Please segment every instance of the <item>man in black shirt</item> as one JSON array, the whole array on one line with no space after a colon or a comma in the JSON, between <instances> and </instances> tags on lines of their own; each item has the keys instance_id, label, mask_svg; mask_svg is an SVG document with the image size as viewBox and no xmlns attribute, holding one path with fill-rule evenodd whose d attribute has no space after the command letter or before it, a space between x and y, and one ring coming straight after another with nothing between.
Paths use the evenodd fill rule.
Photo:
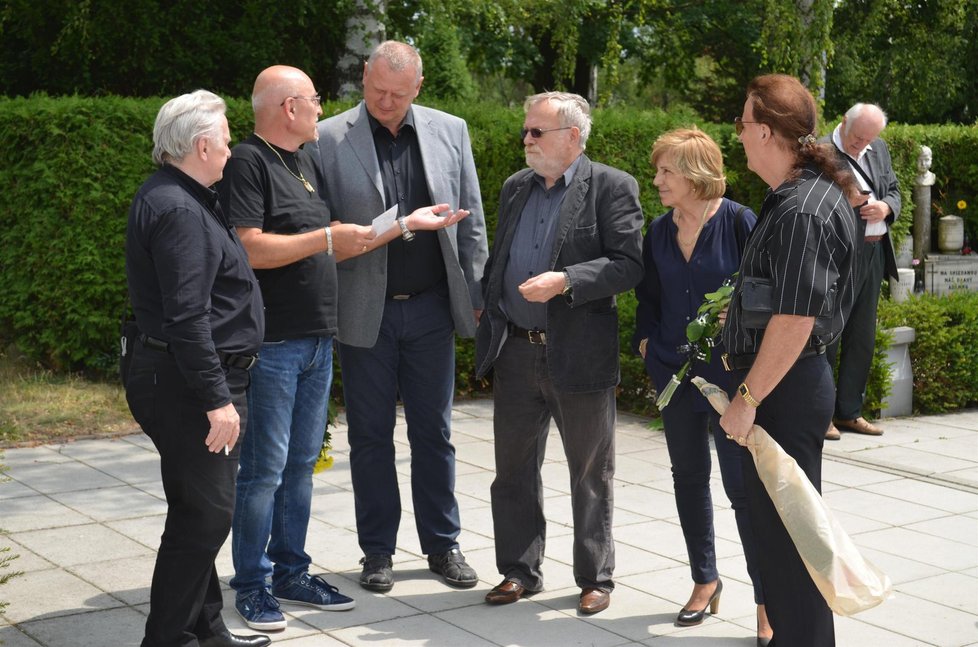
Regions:
<instances>
[{"instance_id":1,"label":"man in black shirt","mask_svg":"<svg viewBox=\"0 0 978 647\"><path fill-rule=\"evenodd\" d=\"M338 337L351 450L351 475L355 494L358 538L364 556L360 584L371 591L388 591L394 586L392 564L401 512L393 439L398 397L403 401L411 452L411 488L419 540L430 569L458 588L475 586L478 578L459 550L460 519L455 493L455 451L450 439L455 367L454 335L473 336L481 306L480 277L488 253L479 186L465 121L448 114L413 104L423 82L421 58L410 45L389 40L375 48L364 68L364 102L319 124L321 139L318 160L326 181L326 200L332 210L363 223L394 206L400 216L434 200L473 211L471 216L455 226L449 223L440 231L415 235L408 232L384 249L355 259L339 273L340 296Z\"/></svg>"},{"instance_id":2,"label":"man in black shirt","mask_svg":"<svg viewBox=\"0 0 978 647\"><path fill-rule=\"evenodd\" d=\"M265 302L267 326L259 364L253 372L247 399L252 413L241 455L232 543L235 576L230 583L236 592L236 609L250 627L261 630L283 629L287 624L278 604L282 601L333 611L349 610L356 604L321 577L308 574L311 559L304 549L310 514L313 469L323 441L332 376L332 352L337 323L337 261L366 253L401 235L397 226L375 234L370 226L334 222L323 199L321 175L302 145L315 140L321 101L310 78L299 69L275 65L258 74L252 98L255 114L255 133L236 146L219 189L257 275ZM439 227L456 222L463 212L444 218L433 215L448 205L420 209L405 218L405 228ZM265 587L271 577L271 592Z\"/></svg>"},{"instance_id":3,"label":"man in black shirt","mask_svg":"<svg viewBox=\"0 0 978 647\"><path fill-rule=\"evenodd\" d=\"M214 561L230 529L238 458L237 440L247 421L246 387L264 329L261 294L241 243L223 215L215 193L207 188L220 179L230 153L224 100L209 92L201 90L169 100L158 113L154 129L154 161L162 167L141 186L130 207L126 246L126 267L130 299L141 334L134 349L128 374L123 376L131 413L158 449L168 512L155 567L143 647L198 645L205 647L259 647L270 642L265 636L239 637L229 633L221 617L222 595Z\"/></svg>"}]
</instances>

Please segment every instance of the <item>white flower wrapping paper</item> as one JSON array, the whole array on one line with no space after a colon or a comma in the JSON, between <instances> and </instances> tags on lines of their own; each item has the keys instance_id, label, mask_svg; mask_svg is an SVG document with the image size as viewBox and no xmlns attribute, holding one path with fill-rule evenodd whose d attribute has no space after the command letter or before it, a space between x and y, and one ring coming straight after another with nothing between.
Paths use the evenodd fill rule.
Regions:
<instances>
[{"instance_id":1,"label":"white flower wrapping paper","mask_svg":"<svg viewBox=\"0 0 978 647\"><path fill-rule=\"evenodd\" d=\"M746 447L751 453L759 476L814 582L831 609L839 615L848 616L875 607L893 595L890 578L861 555L858 549L797 463L761 427L754 425L748 437ZM728 396L723 390L699 377L693 377L692 381L721 416L729 404Z\"/></svg>"}]
</instances>

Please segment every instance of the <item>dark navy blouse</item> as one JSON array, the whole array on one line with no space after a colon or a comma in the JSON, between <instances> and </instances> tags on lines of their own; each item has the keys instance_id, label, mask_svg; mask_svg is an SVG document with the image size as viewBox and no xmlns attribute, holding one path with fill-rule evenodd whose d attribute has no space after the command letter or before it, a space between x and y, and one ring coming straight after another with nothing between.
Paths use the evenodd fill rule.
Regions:
<instances>
[{"instance_id":1,"label":"dark navy blouse","mask_svg":"<svg viewBox=\"0 0 978 647\"><path fill-rule=\"evenodd\" d=\"M679 347L687 343L686 325L695 318L706 294L714 291L739 268L743 245L757 220L756 214L748 208L725 198L717 212L705 225L687 263L676 240L677 229L670 210L652 222L645 236L643 247L645 274L642 281L635 289L638 302L633 346L636 350L641 339L648 338L645 365L657 391L661 392L673 374L677 372L687 360L687 356L679 352ZM712 352L711 362L695 361L679 389L689 388L689 377L700 376L724 389L728 388L730 379L719 358L724 351L719 342ZM701 399L696 409L702 411L708 408L706 401Z\"/></svg>"}]
</instances>

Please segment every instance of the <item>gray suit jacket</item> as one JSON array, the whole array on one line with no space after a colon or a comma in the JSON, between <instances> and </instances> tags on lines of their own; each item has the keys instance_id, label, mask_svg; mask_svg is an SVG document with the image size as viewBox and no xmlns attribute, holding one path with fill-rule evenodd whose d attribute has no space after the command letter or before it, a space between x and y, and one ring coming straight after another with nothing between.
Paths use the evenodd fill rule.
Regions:
<instances>
[{"instance_id":1,"label":"gray suit jacket","mask_svg":"<svg viewBox=\"0 0 978 647\"><path fill-rule=\"evenodd\" d=\"M466 124L462 119L437 110L412 105L427 184L433 203L448 203L453 210L466 209L472 213L454 226L437 232L446 267L451 308L457 332L470 338L476 332L473 309L481 308L480 280L488 253L484 216L479 185ZM320 165L325 180L324 197L334 217L343 222L367 225L386 208L381 174L365 105L361 102L358 106L319 123L319 144L309 144L307 148ZM385 305L387 281L387 249L378 249L371 253L337 264L339 289L337 338L344 344L371 348L376 342Z\"/></svg>"},{"instance_id":2,"label":"gray suit jacket","mask_svg":"<svg viewBox=\"0 0 978 647\"><path fill-rule=\"evenodd\" d=\"M593 163L584 155L568 188L560 210L550 270L568 272L572 287L572 297L556 296L547 302L547 358L550 377L556 388L569 392L589 392L611 387L619 383L619 337L616 295L637 286L643 275L642 234L643 217L637 182L627 173L602 164ZM477 376L482 377L488 373L506 338L507 320L500 307L504 273L517 224L528 198L535 173L529 168L512 175L504 184L501 193L496 235L484 278L485 309L477 333L476 362Z\"/></svg>"},{"instance_id":3,"label":"gray suit jacket","mask_svg":"<svg viewBox=\"0 0 978 647\"><path fill-rule=\"evenodd\" d=\"M898 274L895 257L895 250L890 234L890 229L895 219L899 217L901 211L902 199L888 147L882 139L878 138L871 142L865 155L870 168L869 179L877 199L888 204L893 213L885 219L887 230L883 242L886 275L898 280ZM818 141L832 145L842 160L849 161L853 159L835 146L830 133ZM857 217L857 233L860 239L865 235L866 221Z\"/></svg>"}]
</instances>

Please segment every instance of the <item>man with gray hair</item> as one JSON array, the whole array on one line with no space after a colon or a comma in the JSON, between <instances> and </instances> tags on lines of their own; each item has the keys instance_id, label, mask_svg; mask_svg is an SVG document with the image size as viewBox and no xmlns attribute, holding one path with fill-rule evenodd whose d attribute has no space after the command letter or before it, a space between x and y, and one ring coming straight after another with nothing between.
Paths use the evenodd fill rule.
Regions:
<instances>
[{"instance_id":1,"label":"man with gray hair","mask_svg":"<svg viewBox=\"0 0 978 647\"><path fill-rule=\"evenodd\" d=\"M214 561L231 528L240 438L249 415L245 392L264 331L263 303L245 249L229 224L211 186L221 178L230 154L225 101L211 92L200 90L169 100L158 113L153 132L153 160L161 167L139 188L130 207L126 238L126 268L129 294L139 332L122 378L132 416L158 449L167 513L152 581L149 610L142 646L261 647L270 643L266 636L236 636L229 633L221 616L222 592Z\"/></svg>"},{"instance_id":2,"label":"man with gray hair","mask_svg":"<svg viewBox=\"0 0 978 647\"><path fill-rule=\"evenodd\" d=\"M887 118L880 106L858 102L850 108L832 134L821 141L834 144L840 157L847 161L865 197L865 202L856 208L859 245L853 307L839 339L827 349L828 360L832 366L838 354L838 373L834 419L825 436L827 440L837 440L841 437L840 430L869 435L881 435L883 430L865 419L862 414L865 391L874 354L878 302L884 274L892 281L899 280L890 228L900 213L902 200L887 144L878 136L887 125Z\"/></svg>"},{"instance_id":3,"label":"man with gray hair","mask_svg":"<svg viewBox=\"0 0 978 647\"><path fill-rule=\"evenodd\" d=\"M544 495L540 473L551 419L555 420L569 465L574 529L573 570L581 592L577 608L581 614L594 614L609 607L615 553L612 531L616 404L615 388L620 378L616 295L634 287L642 279L642 212L637 181L625 172L591 161L584 153L591 126L589 104L579 95L553 92L529 96L521 136L528 167L507 179L502 188L495 241L483 279L485 310L477 332L476 369L480 378L494 369L494 430L496 477L491 487L497 569L505 579L485 596L488 604L507 604L543 589L542 564L545 540Z\"/></svg>"},{"instance_id":4,"label":"man with gray hair","mask_svg":"<svg viewBox=\"0 0 978 647\"><path fill-rule=\"evenodd\" d=\"M460 516L455 491L455 450L450 438L455 369L455 334L472 337L481 308L480 280L487 250L480 190L466 124L462 119L431 108L413 105L423 82L421 58L411 45L388 40L377 47L363 67L364 100L352 109L320 122L318 162L325 179L325 200L331 209L366 225L379 213L395 208L400 237L385 248L348 261L339 275L338 341L345 399L358 539L363 555L360 585L370 591L387 592L394 586L393 561L401 512L394 439L397 400L403 401L410 449L411 497L421 551L428 556L429 569L453 587L472 588L479 580L459 548ZM447 203L454 209L470 210L470 217L432 232L410 232L404 217L413 209L432 202Z\"/></svg>"}]
</instances>

